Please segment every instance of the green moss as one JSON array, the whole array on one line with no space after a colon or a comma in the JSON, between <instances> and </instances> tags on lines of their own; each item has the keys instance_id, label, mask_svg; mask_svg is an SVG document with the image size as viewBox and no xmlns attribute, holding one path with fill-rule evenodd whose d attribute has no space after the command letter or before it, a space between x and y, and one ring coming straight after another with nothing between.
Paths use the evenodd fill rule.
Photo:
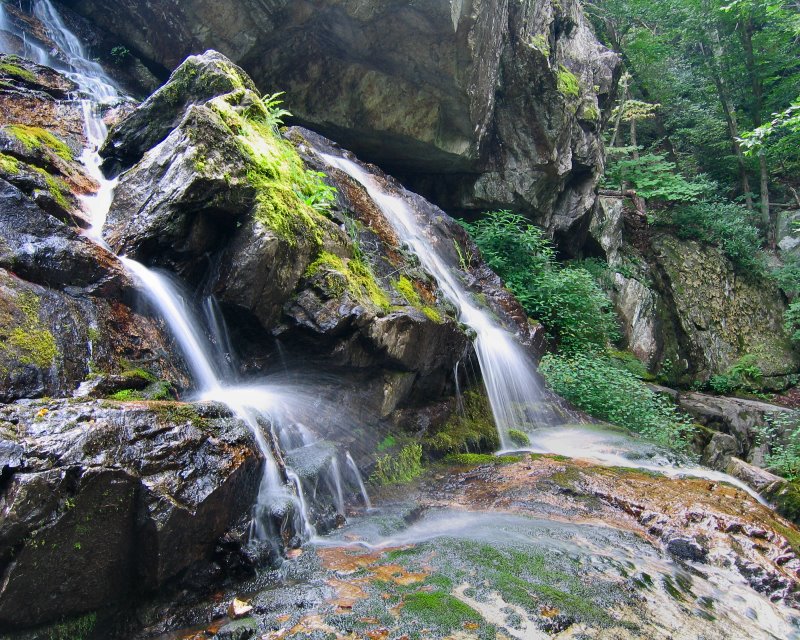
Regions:
<instances>
[{"instance_id":1,"label":"green moss","mask_svg":"<svg viewBox=\"0 0 800 640\"><path fill-rule=\"evenodd\" d=\"M530 46L541 53L545 57L549 58L550 54L549 38L546 34L542 33L541 34L537 34L531 37L530 42Z\"/></svg>"},{"instance_id":2,"label":"green moss","mask_svg":"<svg viewBox=\"0 0 800 640\"><path fill-rule=\"evenodd\" d=\"M371 484L378 486L383 486L409 483L422 474L423 470L421 461L422 455L422 447L416 443L404 446L397 454L387 454L376 461L375 468L369 479Z\"/></svg>"},{"instance_id":3,"label":"green moss","mask_svg":"<svg viewBox=\"0 0 800 640\"><path fill-rule=\"evenodd\" d=\"M245 89L213 99L209 104L222 118L248 159L247 179L256 191L256 203L255 218L294 245L299 237L310 238L317 246L323 242L319 216L327 212L335 197L335 190L326 183L324 174L306 169L301 158L292 144L280 136L275 125L276 117L256 94Z\"/></svg>"},{"instance_id":4,"label":"green moss","mask_svg":"<svg viewBox=\"0 0 800 640\"><path fill-rule=\"evenodd\" d=\"M421 307L423 304L420 296L416 290L412 281L405 276L401 276L398 280L393 283L394 288L405 298L409 305L417 307Z\"/></svg>"},{"instance_id":5,"label":"green moss","mask_svg":"<svg viewBox=\"0 0 800 640\"><path fill-rule=\"evenodd\" d=\"M24 329L19 327L12 330L7 339L7 346L16 349L19 354L19 361L25 364L31 364L44 368L50 366L58 355L58 348L53 334L48 329Z\"/></svg>"},{"instance_id":6,"label":"green moss","mask_svg":"<svg viewBox=\"0 0 800 640\"><path fill-rule=\"evenodd\" d=\"M481 570L481 578L493 587L507 603L519 605L531 613L537 613L545 606L554 607L564 614L584 622L594 622L607 623L611 621L603 605L594 603L599 599L594 587L582 583L579 577L560 570L559 565L551 563L543 552L533 549L519 550L498 548L485 544L466 542L461 544L461 553Z\"/></svg>"},{"instance_id":7,"label":"green moss","mask_svg":"<svg viewBox=\"0 0 800 640\"><path fill-rule=\"evenodd\" d=\"M406 596L404 601L403 614L411 617L424 625L436 627L443 632L447 632L459 629L466 623L479 623L483 620L479 613L458 599L441 591L428 592L424 591L419 591Z\"/></svg>"},{"instance_id":8,"label":"green moss","mask_svg":"<svg viewBox=\"0 0 800 640\"><path fill-rule=\"evenodd\" d=\"M141 380L150 383L157 382L157 377L153 373L141 368L130 368L122 372L122 377L128 380Z\"/></svg>"},{"instance_id":9,"label":"green moss","mask_svg":"<svg viewBox=\"0 0 800 640\"><path fill-rule=\"evenodd\" d=\"M29 150L35 150L44 147L50 150L63 159L67 161L74 161L74 156L71 150L66 144L51 133L42 128L19 124L5 125L4 130L15 138L20 142Z\"/></svg>"},{"instance_id":10,"label":"green moss","mask_svg":"<svg viewBox=\"0 0 800 640\"><path fill-rule=\"evenodd\" d=\"M37 81L36 75L30 71L12 62L5 61L0 63L0 74L8 75L28 83L36 83Z\"/></svg>"},{"instance_id":11,"label":"green moss","mask_svg":"<svg viewBox=\"0 0 800 640\"><path fill-rule=\"evenodd\" d=\"M455 413L447 423L423 440L423 445L427 453L435 458L454 453L485 452L497 450L501 446L487 398L484 394L475 390L470 390L463 395L463 413Z\"/></svg>"},{"instance_id":12,"label":"green moss","mask_svg":"<svg viewBox=\"0 0 800 640\"><path fill-rule=\"evenodd\" d=\"M4 327L0 328L0 349L23 365L33 365L42 368L47 368L51 366L59 355L57 343L51 331L42 325L39 319L40 301L35 294L28 292L21 292L14 301L18 314L22 316L19 320L10 315L2 317Z\"/></svg>"},{"instance_id":13,"label":"green moss","mask_svg":"<svg viewBox=\"0 0 800 640\"><path fill-rule=\"evenodd\" d=\"M390 435L383 439L376 447L377 451L382 452L387 451L392 448L398 443L395 437Z\"/></svg>"},{"instance_id":14,"label":"green moss","mask_svg":"<svg viewBox=\"0 0 800 640\"><path fill-rule=\"evenodd\" d=\"M583 119L590 122L600 122L600 111L595 105L591 104L586 106L583 110Z\"/></svg>"},{"instance_id":15,"label":"green moss","mask_svg":"<svg viewBox=\"0 0 800 640\"><path fill-rule=\"evenodd\" d=\"M330 294L334 296L339 296L347 292L358 302L371 305L384 312L390 308L391 301L387 293L382 289L370 267L363 258L352 258L346 261L342 258L329 252L321 252L316 259L309 267L306 272L307 278L322 274L322 282Z\"/></svg>"},{"instance_id":16,"label":"green moss","mask_svg":"<svg viewBox=\"0 0 800 640\"><path fill-rule=\"evenodd\" d=\"M15 158L11 156L4 154L0 153L0 171L6 174L14 175L19 173L19 161Z\"/></svg>"},{"instance_id":17,"label":"green moss","mask_svg":"<svg viewBox=\"0 0 800 640\"><path fill-rule=\"evenodd\" d=\"M580 86L577 77L563 65L559 65L557 72L556 70L557 89L563 95L568 98L577 98L580 94Z\"/></svg>"},{"instance_id":18,"label":"green moss","mask_svg":"<svg viewBox=\"0 0 800 640\"><path fill-rule=\"evenodd\" d=\"M191 405L178 403L164 403L163 407L155 404L152 407L162 422L173 425L189 423L200 429L207 430L210 426L209 421L198 413L196 409Z\"/></svg>"},{"instance_id":19,"label":"green moss","mask_svg":"<svg viewBox=\"0 0 800 640\"><path fill-rule=\"evenodd\" d=\"M97 621L95 612L87 615L60 623L47 629L45 637L49 640L88 640L91 636L95 628Z\"/></svg>"},{"instance_id":20,"label":"green moss","mask_svg":"<svg viewBox=\"0 0 800 640\"><path fill-rule=\"evenodd\" d=\"M510 429L508 433L510 439L515 446L525 447L530 445L530 439L528 435L524 432L516 429Z\"/></svg>"},{"instance_id":21,"label":"green moss","mask_svg":"<svg viewBox=\"0 0 800 640\"><path fill-rule=\"evenodd\" d=\"M401 276L398 280L392 283L395 289L406 301L409 305L418 309L430 320L437 323L441 323L443 319L441 313L435 308L425 304L416 289L413 282L405 276Z\"/></svg>"},{"instance_id":22,"label":"green moss","mask_svg":"<svg viewBox=\"0 0 800 640\"><path fill-rule=\"evenodd\" d=\"M499 465L511 464L522 461L522 458L518 456L497 456L488 454L460 453L458 454L449 454L444 459L444 463L461 466L476 466L490 464L501 464Z\"/></svg>"},{"instance_id":23,"label":"green moss","mask_svg":"<svg viewBox=\"0 0 800 640\"><path fill-rule=\"evenodd\" d=\"M132 389L122 389L108 396L108 399L121 402L130 402L144 399L143 395L140 391Z\"/></svg>"},{"instance_id":24,"label":"green moss","mask_svg":"<svg viewBox=\"0 0 800 640\"><path fill-rule=\"evenodd\" d=\"M60 179L55 177L43 168L37 167L32 167L32 169L41 175L44 179L50 194L56 203L63 209L68 210L71 208L69 203L67 197L71 192L65 183Z\"/></svg>"}]
</instances>

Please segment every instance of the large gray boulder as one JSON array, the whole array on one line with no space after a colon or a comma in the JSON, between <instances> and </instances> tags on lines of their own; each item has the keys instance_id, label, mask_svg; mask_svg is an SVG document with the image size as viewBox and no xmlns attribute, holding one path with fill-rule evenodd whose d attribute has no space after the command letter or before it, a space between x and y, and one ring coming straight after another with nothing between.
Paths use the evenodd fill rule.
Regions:
<instances>
[{"instance_id":1,"label":"large gray boulder","mask_svg":"<svg viewBox=\"0 0 800 640\"><path fill-rule=\"evenodd\" d=\"M405 177L411 186L447 209L477 210L515 208L552 230L567 249L579 248L588 227L588 214L595 200L594 189L604 161L598 126L609 100L618 59L597 42L577 0L497 0L405 2L384 0L366 3L355 0L275 0L267 3L243 0L210 6L203 0L186 2L125 0L112 5L94 0L70 0L63 3L154 65L173 70L186 56L214 48L248 71L263 92L286 91L286 103L298 122L331 137L363 157Z\"/></svg>"},{"instance_id":2,"label":"large gray boulder","mask_svg":"<svg viewBox=\"0 0 800 640\"><path fill-rule=\"evenodd\" d=\"M0 506L0 628L25 627L85 613L123 600L135 593L156 589L199 563L211 563L217 541L252 506L257 488L260 464L247 427L217 406L168 403L127 405L119 403L49 401L0 406L0 470L3 476ZM47 582L40 578L46 566Z\"/></svg>"}]
</instances>

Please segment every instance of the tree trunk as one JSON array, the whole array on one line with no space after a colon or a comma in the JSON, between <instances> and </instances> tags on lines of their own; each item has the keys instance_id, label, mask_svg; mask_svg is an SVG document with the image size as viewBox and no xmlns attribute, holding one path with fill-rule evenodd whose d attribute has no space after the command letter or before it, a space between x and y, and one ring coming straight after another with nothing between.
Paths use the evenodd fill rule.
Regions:
<instances>
[{"instance_id":1,"label":"tree trunk","mask_svg":"<svg viewBox=\"0 0 800 640\"><path fill-rule=\"evenodd\" d=\"M731 100L725 79L720 68L720 62L722 55L722 46L718 30L714 27L711 31L713 46L709 47L703 43L700 44L701 50L708 67L718 94L730 135L732 148L737 160L741 188L748 210L753 211L753 203L744 154L738 141L739 133L735 108Z\"/></svg>"},{"instance_id":2,"label":"tree trunk","mask_svg":"<svg viewBox=\"0 0 800 640\"><path fill-rule=\"evenodd\" d=\"M763 99L763 84L757 68L752 39L755 29L752 14L741 20L739 24L740 35L745 54L745 63L752 90L752 98L750 110L753 128L759 128L762 123ZM777 238L777 224L770 212L769 175L766 157L763 152L758 154L760 177L760 204L761 220L767 244L770 249L775 249Z\"/></svg>"}]
</instances>

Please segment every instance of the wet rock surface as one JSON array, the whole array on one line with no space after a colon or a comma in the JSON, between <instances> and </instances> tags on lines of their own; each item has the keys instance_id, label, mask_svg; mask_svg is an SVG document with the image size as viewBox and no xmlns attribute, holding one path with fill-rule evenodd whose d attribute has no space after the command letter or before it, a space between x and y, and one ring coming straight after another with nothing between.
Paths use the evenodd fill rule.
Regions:
<instances>
[{"instance_id":1,"label":"wet rock surface","mask_svg":"<svg viewBox=\"0 0 800 640\"><path fill-rule=\"evenodd\" d=\"M159 587L197 565L213 562L216 541L249 510L254 500L260 463L247 428L218 406L171 403L127 404L108 402L28 401L0 407L0 440L3 450L0 539L0 573L3 577L0 593L0 627L22 627L87 613ZM47 566L49 587L42 590L40 568Z\"/></svg>"},{"instance_id":2,"label":"wet rock surface","mask_svg":"<svg viewBox=\"0 0 800 640\"><path fill-rule=\"evenodd\" d=\"M703 637L708 639L793 637L798 631L798 530L738 489L700 479L672 479L640 471L604 467L554 456L492 458L478 466L440 467L411 489L392 488L376 498L377 510L368 515L351 506L351 522L320 546L310 546L275 573L225 591L218 604L198 602L173 609L167 620L145 607L136 618L145 628L126 627L131 638L161 638L181 627L183 635L228 633L229 628L256 629L261 638L305 638L316 634L384 638L419 635L428 638L473 637L538 638L562 637L641 638ZM240 625L228 617L234 598L251 608Z\"/></svg>"},{"instance_id":3,"label":"wet rock surface","mask_svg":"<svg viewBox=\"0 0 800 640\"><path fill-rule=\"evenodd\" d=\"M800 368L800 361L780 320L788 302L773 281L765 277L739 272L718 248L692 240L681 239L663 229L649 228L626 214L622 199L602 197L592 220L590 245L607 257L614 274L612 297L623 321L622 326L627 345L651 370L667 377L672 383L688 387L695 381L708 381L713 375L724 374L743 356L751 357L764 374L760 384L766 389L782 390L791 384L791 375Z\"/></svg>"}]
</instances>

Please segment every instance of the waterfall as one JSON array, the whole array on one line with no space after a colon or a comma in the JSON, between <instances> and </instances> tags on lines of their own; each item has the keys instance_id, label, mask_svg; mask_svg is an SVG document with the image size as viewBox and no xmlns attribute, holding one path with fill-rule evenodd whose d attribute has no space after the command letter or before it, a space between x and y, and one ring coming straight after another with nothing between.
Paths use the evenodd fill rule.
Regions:
<instances>
[{"instance_id":1,"label":"waterfall","mask_svg":"<svg viewBox=\"0 0 800 640\"><path fill-rule=\"evenodd\" d=\"M120 260L127 271L135 277L153 308L163 319L179 347L191 374L199 399L223 403L250 428L264 461L264 469L252 518L251 535L257 539L268 539L272 533L268 526L271 516L285 514L287 504L293 503L302 521L299 528L307 539L316 534L307 517L307 508L300 480L291 470L286 470L286 479L295 487L296 495L289 491L273 454L276 448L273 427L286 414L286 395L273 392L267 387L246 387L226 386L224 381L233 377L228 357L221 352L230 347L220 315L212 300L207 309L213 335L219 344L214 353L197 320L185 303L178 289L165 277L137 262L122 256ZM113 198L116 181L107 180L100 169L102 160L98 152L108 133L102 117L102 107L124 98L99 64L91 60L78 39L66 26L50 0L36 0L33 6L34 15L40 20L55 44L64 61L54 55L44 54L36 61L60 70L78 86L87 144L80 159L89 173L101 185L98 193L83 197L83 204L92 222L86 236L105 247L101 232ZM4 9L0 15L0 30L11 28ZM265 432L262 421L269 425Z\"/></svg>"},{"instance_id":2,"label":"waterfall","mask_svg":"<svg viewBox=\"0 0 800 640\"><path fill-rule=\"evenodd\" d=\"M447 263L445 256L434 247L414 213L404 200L387 192L377 182L374 177L346 158L322 154L322 158L331 166L339 169L364 186L371 198L379 207L401 241L409 246L429 273L433 275L445 296L459 310L459 320L475 332L474 346L503 450L513 446L508 434L511 429L529 431L543 421L537 412L544 394L533 363L526 352L509 331L501 327L492 317L489 311L480 308Z\"/></svg>"},{"instance_id":3,"label":"waterfall","mask_svg":"<svg viewBox=\"0 0 800 640\"><path fill-rule=\"evenodd\" d=\"M360 472L357 465L351 455L349 451L346 454L346 461L356 480L367 510L372 509L372 505Z\"/></svg>"}]
</instances>

